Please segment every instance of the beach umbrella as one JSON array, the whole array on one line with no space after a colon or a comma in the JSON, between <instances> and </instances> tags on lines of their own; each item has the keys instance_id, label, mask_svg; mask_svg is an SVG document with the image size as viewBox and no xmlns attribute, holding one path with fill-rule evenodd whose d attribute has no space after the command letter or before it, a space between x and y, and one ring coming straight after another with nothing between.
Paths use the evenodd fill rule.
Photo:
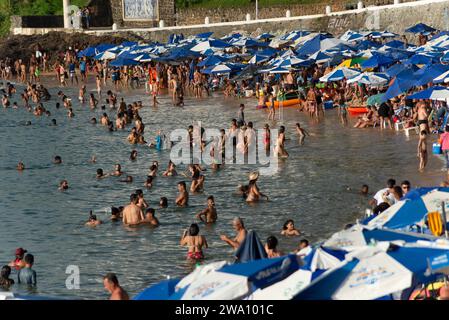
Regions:
<instances>
[{"instance_id":1,"label":"beach umbrella","mask_svg":"<svg viewBox=\"0 0 449 320\"><path fill-rule=\"evenodd\" d=\"M417 79L416 82L416 86L418 86L426 84L430 82L436 82L433 80L447 71L449 70L449 65L438 64L434 64L432 65L427 65L420 69L415 72L414 75Z\"/></svg>"},{"instance_id":2,"label":"beach umbrella","mask_svg":"<svg viewBox=\"0 0 449 320\"><path fill-rule=\"evenodd\" d=\"M367 60L367 58L361 57L353 57L355 58L347 59L337 66L340 67L347 67L349 68L354 66L358 64L360 64L366 60Z\"/></svg>"},{"instance_id":3,"label":"beach umbrella","mask_svg":"<svg viewBox=\"0 0 449 320\"><path fill-rule=\"evenodd\" d=\"M432 32L436 31L436 29L427 25L423 23L419 23L415 25L406 29L405 32L412 33L428 34Z\"/></svg>"},{"instance_id":4,"label":"beach umbrella","mask_svg":"<svg viewBox=\"0 0 449 320\"><path fill-rule=\"evenodd\" d=\"M244 240L237 250L235 254L237 258L237 262L241 263L253 261L258 259L262 259L267 258L267 255L263 244L260 240L255 231L249 231Z\"/></svg>"},{"instance_id":5,"label":"beach umbrella","mask_svg":"<svg viewBox=\"0 0 449 320\"><path fill-rule=\"evenodd\" d=\"M262 34L257 37L256 38L256 39L261 40L270 39L276 37L273 35L268 33L264 33Z\"/></svg>"},{"instance_id":6,"label":"beach umbrella","mask_svg":"<svg viewBox=\"0 0 449 320\"><path fill-rule=\"evenodd\" d=\"M330 55L328 55L321 51L319 51L309 57L309 60L311 60L318 64L321 63L329 62L332 58Z\"/></svg>"},{"instance_id":7,"label":"beach umbrella","mask_svg":"<svg viewBox=\"0 0 449 320\"><path fill-rule=\"evenodd\" d=\"M253 79L254 77L259 71L261 67L257 67L256 65L250 64L249 65L239 72L233 77L232 76L231 80L236 81L240 81L244 80Z\"/></svg>"},{"instance_id":8,"label":"beach umbrella","mask_svg":"<svg viewBox=\"0 0 449 320\"><path fill-rule=\"evenodd\" d=\"M380 94L373 95L369 97L368 97L367 101L367 105L370 106L380 105L382 103L383 99L384 93L380 93Z\"/></svg>"},{"instance_id":9,"label":"beach umbrella","mask_svg":"<svg viewBox=\"0 0 449 320\"><path fill-rule=\"evenodd\" d=\"M364 69L372 68L376 68L378 67L392 64L395 60L385 55L376 54L371 57L365 61L361 63L361 67Z\"/></svg>"},{"instance_id":10,"label":"beach umbrella","mask_svg":"<svg viewBox=\"0 0 449 320\"><path fill-rule=\"evenodd\" d=\"M449 263L449 247L438 248L431 245L411 244L402 244L386 242L380 242L374 246L352 252L346 255L346 259L342 262L340 266L327 271L313 281L293 299L302 300L372 300L399 293L405 290L416 287L416 285L433 281L440 275L445 274Z\"/></svg>"},{"instance_id":11,"label":"beach umbrella","mask_svg":"<svg viewBox=\"0 0 449 320\"><path fill-rule=\"evenodd\" d=\"M410 243L420 241L436 241L438 238L432 236L414 233L397 231L397 230L370 228L361 224L357 224L348 229L340 231L334 234L326 241L321 245L324 247L341 250L352 251L359 249L376 242L383 241L392 241L401 240Z\"/></svg>"},{"instance_id":12,"label":"beach umbrella","mask_svg":"<svg viewBox=\"0 0 449 320\"><path fill-rule=\"evenodd\" d=\"M307 56L316 53L316 52L321 50L322 51L332 48L344 42L339 39L334 38L330 38L327 36L319 34L298 47L297 51L296 51L298 55L303 56Z\"/></svg>"},{"instance_id":13,"label":"beach umbrella","mask_svg":"<svg viewBox=\"0 0 449 320\"><path fill-rule=\"evenodd\" d=\"M85 49L79 52L77 56L80 58L85 57L93 57L99 53L94 47L93 47L90 46Z\"/></svg>"},{"instance_id":14,"label":"beach umbrella","mask_svg":"<svg viewBox=\"0 0 449 320\"><path fill-rule=\"evenodd\" d=\"M367 34L367 36L369 36L374 39L383 38L393 38L399 35L396 34L391 32L385 31L382 32L378 31L374 31Z\"/></svg>"},{"instance_id":15,"label":"beach umbrella","mask_svg":"<svg viewBox=\"0 0 449 320\"><path fill-rule=\"evenodd\" d=\"M386 70L385 73L392 78L399 74L400 73L406 70L411 70L412 73L420 69L417 66L413 65L408 65L397 63L399 64L395 64Z\"/></svg>"},{"instance_id":16,"label":"beach umbrella","mask_svg":"<svg viewBox=\"0 0 449 320\"><path fill-rule=\"evenodd\" d=\"M206 33L202 33L195 35L195 38L200 39L207 39L215 32L204 32Z\"/></svg>"},{"instance_id":17,"label":"beach umbrella","mask_svg":"<svg viewBox=\"0 0 449 320\"><path fill-rule=\"evenodd\" d=\"M441 56L440 60L441 62L448 63L449 61L449 51L447 51Z\"/></svg>"},{"instance_id":18,"label":"beach umbrella","mask_svg":"<svg viewBox=\"0 0 449 320\"><path fill-rule=\"evenodd\" d=\"M171 299L190 300L230 300L243 298L258 289L267 287L284 279L299 269L302 260L295 255L282 256L282 257L267 259L261 259L245 263L240 263L229 265L225 265L221 268L212 270L204 275L196 278L184 287L179 289L180 293L175 292Z\"/></svg>"},{"instance_id":19,"label":"beach umbrella","mask_svg":"<svg viewBox=\"0 0 449 320\"><path fill-rule=\"evenodd\" d=\"M319 79L322 82L337 81L341 80L345 78L350 79L360 74L361 73L357 70L343 67L344 68L337 68L325 75Z\"/></svg>"},{"instance_id":20,"label":"beach umbrella","mask_svg":"<svg viewBox=\"0 0 449 320\"><path fill-rule=\"evenodd\" d=\"M214 49L221 49L229 47L231 47L231 45L221 40L214 39L210 39L199 43L190 49L191 51L198 52L203 52L209 49L213 50Z\"/></svg>"},{"instance_id":21,"label":"beach umbrella","mask_svg":"<svg viewBox=\"0 0 449 320\"><path fill-rule=\"evenodd\" d=\"M445 87L438 86L434 86L429 88L422 91L420 91L408 96L407 99L421 99L438 100L442 100L444 101L449 98L449 89Z\"/></svg>"},{"instance_id":22,"label":"beach umbrella","mask_svg":"<svg viewBox=\"0 0 449 320\"><path fill-rule=\"evenodd\" d=\"M225 59L221 58L220 56L212 55L210 56L208 56L208 57L197 64L198 67L205 67L214 66L224 62Z\"/></svg>"},{"instance_id":23,"label":"beach umbrella","mask_svg":"<svg viewBox=\"0 0 449 320\"><path fill-rule=\"evenodd\" d=\"M147 288L135 296L132 300L165 300L169 298L175 291L175 286L179 283L180 279L168 279L162 281Z\"/></svg>"},{"instance_id":24,"label":"beach umbrella","mask_svg":"<svg viewBox=\"0 0 449 320\"><path fill-rule=\"evenodd\" d=\"M117 56L117 54L110 51L107 51L100 53L95 56L94 59L97 60L111 60L116 58Z\"/></svg>"},{"instance_id":25,"label":"beach umbrella","mask_svg":"<svg viewBox=\"0 0 449 320\"><path fill-rule=\"evenodd\" d=\"M230 67L224 64L218 64L220 65L212 66L209 68L202 71L202 73L211 74L224 74L229 73L232 71Z\"/></svg>"},{"instance_id":26,"label":"beach umbrella","mask_svg":"<svg viewBox=\"0 0 449 320\"><path fill-rule=\"evenodd\" d=\"M437 187L426 189L427 192L421 196L413 199L407 199L399 201L378 215L367 223L367 226L371 228L385 228L402 230L406 231L411 230L414 226L418 226L421 228L425 228L425 221L429 212L438 212L442 213L442 202L445 202L445 211L449 213L449 188Z\"/></svg>"},{"instance_id":27,"label":"beach umbrella","mask_svg":"<svg viewBox=\"0 0 449 320\"><path fill-rule=\"evenodd\" d=\"M421 54L415 54L409 59L403 62L403 64L410 64L421 65L421 64L425 65L432 64L434 60L434 58Z\"/></svg>"},{"instance_id":28,"label":"beach umbrella","mask_svg":"<svg viewBox=\"0 0 449 320\"><path fill-rule=\"evenodd\" d=\"M404 42L397 40L393 40L384 44L384 46L392 48L406 48L406 44Z\"/></svg>"},{"instance_id":29,"label":"beach umbrella","mask_svg":"<svg viewBox=\"0 0 449 320\"><path fill-rule=\"evenodd\" d=\"M373 86L377 86L386 84L389 80L389 76L384 73L365 72L353 78L348 80L347 83L361 83Z\"/></svg>"},{"instance_id":30,"label":"beach umbrella","mask_svg":"<svg viewBox=\"0 0 449 320\"><path fill-rule=\"evenodd\" d=\"M416 85L416 76L412 73L414 73L413 69L406 69L398 73L389 87L382 98L382 103L397 96L405 92Z\"/></svg>"},{"instance_id":31,"label":"beach umbrella","mask_svg":"<svg viewBox=\"0 0 449 320\"><path fill-rule=\"evenodd\" d=\"M130 59L118 57L118 58L113 61L109 64L110 66L115 67L129 66L138 65L139 63L138 61Z\"/></svg>"},{"instance_id":32,"label":"beach umbrella","mask_svg":"<svg viewBox=\"0 0 449 320\"><path fill-rule=\"evenodd\" d=\"M445 83L449 82L449 70L445 72L434 78L433 81L435 83L440 83L445 82Z\"/></svg>"},{"instance_id":33,"label":"beach umbrella","mask_svg":"<svg viewBox=\"0 0 449 320\"><path fill-rule=\"evenodd\" d=\"M269 57L258 54L255 54L249 61L248 63L251 64L258 64L266 61L269 60Z\"/></svg>"}]
</instances>

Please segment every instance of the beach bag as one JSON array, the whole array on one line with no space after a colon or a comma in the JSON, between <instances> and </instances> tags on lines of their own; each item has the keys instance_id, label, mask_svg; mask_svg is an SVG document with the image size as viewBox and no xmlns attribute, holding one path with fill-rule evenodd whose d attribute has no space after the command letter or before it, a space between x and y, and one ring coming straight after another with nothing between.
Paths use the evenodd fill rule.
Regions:
<instances>
[{"instance_id":1,"label":"beach bag","mask_svg":"<svg viewBox=\"0 0 449 320\"><path fill-rule=\"evenodd\" d=\"M437 143L433 143L432 150L433 154L437 155L442 154L441 144Z\"/></svg>"}]
</instances>

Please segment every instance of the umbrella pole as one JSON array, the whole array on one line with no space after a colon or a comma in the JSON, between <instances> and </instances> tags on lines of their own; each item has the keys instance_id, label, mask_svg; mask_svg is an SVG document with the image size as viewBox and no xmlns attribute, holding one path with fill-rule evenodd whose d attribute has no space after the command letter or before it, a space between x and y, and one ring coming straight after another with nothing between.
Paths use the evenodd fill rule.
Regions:
<instances>
[{"instance_id":1,"label":"umbrella pole","mask_svg":"<svg viewBox=\"0 0 449 320\"><path fill-rule=\"evenodd\" d=\"M445 203L443 200L442 205L442 215L444 226L446 240L448 237L447 222L445 208Z\"/></svg>"}]
</instances>

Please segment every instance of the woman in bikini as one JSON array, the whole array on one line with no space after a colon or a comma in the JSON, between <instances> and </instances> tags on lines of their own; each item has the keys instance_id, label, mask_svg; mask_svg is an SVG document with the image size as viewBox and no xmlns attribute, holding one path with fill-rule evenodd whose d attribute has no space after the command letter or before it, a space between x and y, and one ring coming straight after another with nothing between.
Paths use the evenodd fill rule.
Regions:
<instances>
[{"instance_id":1,"label":"woman in bikini","mask_svg":"<svg viewBox=\"0 0 449 320\"><path fill-rule=\"evenodd\" d=\"M208 248L208 245L205 236L199 235L199 228L197 224L192 224L187 231L186 229L180 241L180 246L188 246L187 259L192 260L199 260L204 259L204 254L203 256L202 248Z\"/></svg>"}]
</instances>

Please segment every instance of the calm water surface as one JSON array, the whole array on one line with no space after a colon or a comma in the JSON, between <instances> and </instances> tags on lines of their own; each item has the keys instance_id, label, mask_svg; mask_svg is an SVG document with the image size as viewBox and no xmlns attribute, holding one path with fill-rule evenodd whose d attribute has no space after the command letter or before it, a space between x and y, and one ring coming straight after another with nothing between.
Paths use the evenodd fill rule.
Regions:
<instances>
[{"instance_id":1,"label":"calm water surface","mask_svg":"<svg viewBox=\"0 0 449 320\"><path fill-rule=\"evenodd\" d=\"M107 297L102 284L102 275L108 272L116 272L124 288L133 296L149 285L167 277L182 277L193 269L185 260L186 248L179 247L179 239L184 229L195 221L194 215L204 208L208 195L215 195L219 219L215 226L200 225L201 231L207 238L211 248L205 250L206 262L232 259L232 250L218 238L222 233L233 235L231 221L234 216L242 216L248 229L255 229L263 241L271 234L278 235L281 250L287 251L295 249L301 237L287 239L279 235L284 221L292 217L305 238L313 242L322 240L339 230L346 224L363 217L367 199L356 194L363 183L368 184L372 193L383 187L387 178L394 177L399 182L404 179L410 179L413 186L434 185L441 181L443 162L434 156L430 156L430 162L424 174L417 173L416 135L408 139L401 133L345 128L338 122L335 110L327 111L325 121L314 123L297 110L285 108L284 119L272 125L286 125L288 141L286 145L291 158L281 162L278 174L269 177L261 176L259 183L262 192L269 195L271 201L249 206L235 192L238 184L246 182L248 173L257 169L256 165L234 165L217 172L206 171L205 193L191 196L189 208L177 209L173 204L177 191L176 183L183 177L157 177L152 191L143 191L151 206L156 208L160 197L165 195L169 200L169 208L155 211L162 225L158 228L141 227L129 232L119 223L109 222L109 207L128 204L129 194L143 186L147 171L153 160L158 160L163 171L169 159L169 151L158 152L145 146L130 146L126 140L128 130L110 133L102 126L89 124L88 120L94 116L100 118L102 110L90 111L87 105L80 106L76 100L77 91L66 89L73 96L75 117L68 120L65 109L55 109L57 89L52 89L52 101L43 104L53 116L37 118L23 109L0 109L0 265L7 264L14 256L15 247L23 247L35 255L35 269L38 275L38 287L33 291L17 285L12 288L14 292L81 299L103 299ZM174 129L185 128L199 119L208 128L228 128L231 119L236 117L239 101L218 96L198 101L187 98L185 108L172 108L168 96L160 97L161 105L156 109L146 107L140 111L146 126L145 140L153 141L157 130L162 129L167 133ZM115 163L121 163L124 171L136 178L133 184L123 184L113 177L99 181L95 179L96 169L101 167L107 172L112 171ZM67 265L79 266L81 274L81 290L68 290L65 285ZM256 129L265 125L266 113L254 109L255 101L246 101L246 120L254 122ZM293 127L297 121L312 134L303 146L299 146ZM104 224L94 229L83 227L92 208ZM69 180L70 189L66 192L58 192L58 182L63 179ZM126 102L148 99L141 94L127 93ZM139 151L138 159L133 164L129 159L129 153L134 147ZM26 170L20 174L14 169L19 160L25 162ZM54 155L61 155L63 165L52 165ZM51 118L57 118L58 127L49 126ZM93 154L97 157L97 164L88 163ZM31 126L24 125L27 120L33 121ZM113 112L108 111L112 120ZM186 167L180 166L178 172Z\"/></svg>"}]
</instances>

